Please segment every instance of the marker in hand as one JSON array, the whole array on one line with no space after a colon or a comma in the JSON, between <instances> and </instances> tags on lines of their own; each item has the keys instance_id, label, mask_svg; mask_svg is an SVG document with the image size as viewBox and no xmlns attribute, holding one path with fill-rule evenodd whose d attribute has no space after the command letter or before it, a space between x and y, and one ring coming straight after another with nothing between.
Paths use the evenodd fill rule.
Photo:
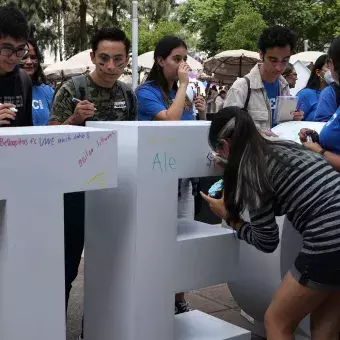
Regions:
<instances>
[{"instance_id":1,"label":"marker in hand","mask_svg":"<svg viewBox=\"0 0 340 340\"><path fill-rule=\"evenodd\" d=\"M82 101L76 98L72 98L72 102L76 104L80 103ZM97 111L96 107L95 109L94 107L94 111Z\"/></svg>"},{"instance_id":2,"label":"marker in hand","mask_svg":"<svg viewBox=\"0 0 340 340\"><path fill-rule=\"evenodd\" d=\"M19 112L18 111L15 107L12 107L8 109L15 113ZM0 105L3 105L1 102Z\"/></svg>"}]
</instances>

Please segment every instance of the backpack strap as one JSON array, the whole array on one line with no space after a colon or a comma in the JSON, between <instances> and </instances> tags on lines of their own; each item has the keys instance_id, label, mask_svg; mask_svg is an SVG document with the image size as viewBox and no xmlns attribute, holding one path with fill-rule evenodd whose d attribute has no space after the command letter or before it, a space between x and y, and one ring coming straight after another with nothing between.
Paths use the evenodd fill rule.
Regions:
<instances>
[{"instance_id":1,"label":"backpack strap","mask_svg":"<svg viewBox=\"0 0 340 340\"><path fill-rule=\"evenodd\" d=\"M130 86L125 83L121 81L117 80L117 85L121 88L123 93L124 99L126 103L128 114L129 120L135 120L136 118L137 117L132 117L133 111L132 113L132 109L135 103L134 104L135 101L132 89Z\"/></svg>"},{"instance_id":2,"label":"backpack strap","mask_svg":"<svg viewBox=\"0 0 340 340\"><path fill-rule=\"evenodd\" d=\"M337 109L340 105L340 85L335 82L331 83L330 85L333 89L336 95L336 97Z\"/></svg>"},{"instance_id":3,"label":"backpack strap","mask_svg":"<svg viewBox=\"0 0 340 340\"><path fill-rule=\"evenodd\" d=\"M243 109L246 110L247 110L248 107L251 94L250 81L248 77L246 76L244 76L245 81L246 79L247 87L247 95L245 103Z\"/></svg>"},{"instance_id":4,"label":"backpack strap","mask_svg":"<svg viewBox=\"0 0 340 340\"><path fill-rule=\"evenodd\" d=\"M88 99L88 89L85 75L79 75L71 78L75 88L75 98L76 98L82 101Z\"/></svg>"}]
</instances>

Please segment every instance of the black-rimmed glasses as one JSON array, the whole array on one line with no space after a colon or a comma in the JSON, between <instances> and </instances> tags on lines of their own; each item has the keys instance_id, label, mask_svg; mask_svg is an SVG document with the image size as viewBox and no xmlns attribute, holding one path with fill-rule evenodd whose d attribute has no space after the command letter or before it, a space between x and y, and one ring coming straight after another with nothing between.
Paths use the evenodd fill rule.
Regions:
<instances>
[{"instance_id":1,"label":"black-rimmed glasses","mask_svg":"<svg viewBox=\"0 0 340 340\"><path fill-rule=\"evenodd\" d=\"M23 48L16 48L9 46L0 46L0 54L1 56L10 57L14 54L19 58L22 58L27 55L28 51L28 49L27 47Z\"/></svg>"}]
</instances>

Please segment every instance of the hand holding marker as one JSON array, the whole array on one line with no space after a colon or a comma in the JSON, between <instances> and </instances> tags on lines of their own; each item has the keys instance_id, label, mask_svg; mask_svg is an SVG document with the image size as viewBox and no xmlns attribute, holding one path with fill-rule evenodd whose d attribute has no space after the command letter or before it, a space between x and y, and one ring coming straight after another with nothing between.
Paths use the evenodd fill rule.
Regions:
<instances>
[{"instance_id":1,"label":"hand holding marker","mask_svg":"<svg viewBox=\"0 0 340 340\"><path fill-rule=\"evenodd\" d=\"M15 106L13 107L11 107L8 109L15 113L19 112L18 111ZM1 103L0 103L0 105L5 105Z\"/></svg>"},{"instance_id":2,"label":"hand holding marker","mask_svg":"<svg viewBox=\"0 0 340 340\"><path fill-rule=\"evenodd\" d=\"M76 98L72 98L72 102L76 104L80 103L82 101ZM94 111L97 111L96 107L95 109L94 107Z\"/></svg>"}]
</instances>

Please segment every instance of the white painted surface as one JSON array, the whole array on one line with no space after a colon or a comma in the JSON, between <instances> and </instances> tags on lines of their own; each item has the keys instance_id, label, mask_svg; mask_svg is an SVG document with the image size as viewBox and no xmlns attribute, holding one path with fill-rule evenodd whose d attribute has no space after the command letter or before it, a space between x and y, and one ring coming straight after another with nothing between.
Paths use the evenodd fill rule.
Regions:
<instances>
[{"instance_id":1,"label":"white painted surface","mask_svg":"<svg viewBox=\"0 0 340 340\"><path fill-rule=\"evenodd\" d=\"M288 122L280 124L273 128L272 127L272 131L280 137L280 138L289 140L294 141L301 144L300 140L298 135L301 129L306 128L308 128L314 130L319 133L321 131L325 124L324 122L316 122L294 121L290 121L292 122Z\"/></svg>"},{"instance_id":2,"label":"white painted surface","mask_svg":"<svg viewBox=\"0 0 340 340\"><path fill-rule=\"evenodd\" d=\"M236 326L196 310L191 312L178 315L175 316L175 340L225 340L229 339L238 340L251 340L251 332L248 331Z\"/></svg>"},{"instance_id":3,"label":"white painted surface","mask_svg":"<svg viewBox=\"0 0 340 340\"><path fill-rule=\"evenodd\" d=\"M85 340L108 339L141 340L175 340L174 298L175 292L196 284L192 279L201 269L202 275L201 284L211 283L215 278L206 276L211 272L222 277L217 271L228 273L228 277L232 280L234 269L227 258L233 259L237 253L237 245L234 241L234 235L221 228L210 233L205 229L206 225L198 224L197 231L188 229L178 235L177 205L178 195L178 178L200 177L214 175L216 171L214 164L209 155L210 149L207 142L209 122L88 122L92 126L118 130L118 188L99 192L92 192L87 195L85 283ZM216 270L208 267L219 254L227 257L214 264ZM194 256L194 241L200 253ZM229 339L227 331L221 339ZM185 276L183 281L177 278L181 275ZM221 238L226 246L222 249ZM189 336L186 340L198 339ZM213 253L205 254L210 249Z\"/></svg>"},{"instance_id":4,"label":"white painted surface","mask_svg":"<svg viewBox=\"0 0 340 340\"><path fill-rule=\"evenodd\" d=\"M60 126L56 127L0 128L0 200L0 297L0 340L35 340L39 339L60 340L65 339L64 248L63 205L63 193L116 187L117 182L117 160L116 133L109 130L101 130L90 128ZM98 147L97 141L110 134L112 137Z\"/></svg>"}]
</instances>

